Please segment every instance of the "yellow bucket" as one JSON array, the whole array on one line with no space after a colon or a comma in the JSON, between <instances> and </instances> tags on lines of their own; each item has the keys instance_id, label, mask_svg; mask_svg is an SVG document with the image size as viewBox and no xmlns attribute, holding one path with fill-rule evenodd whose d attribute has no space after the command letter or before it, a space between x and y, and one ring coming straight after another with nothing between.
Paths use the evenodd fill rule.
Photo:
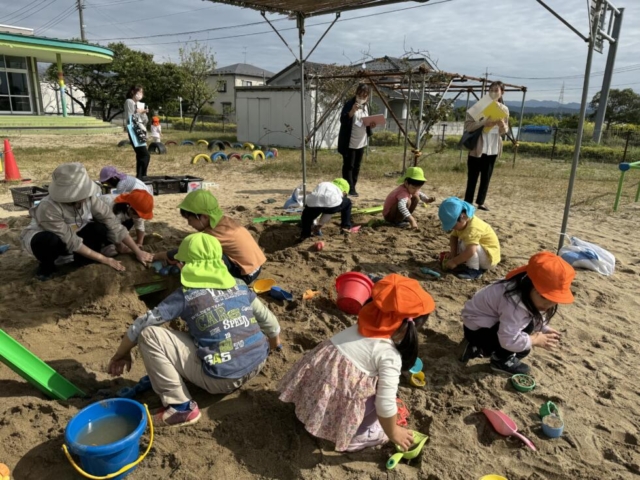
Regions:
<instances>
[{"instance_id":1,"label":"yellow bucket","mask_svg":"<svg viewBox=\"0 0 640 480\"><path fill-rule=\"evenodd\" d=\"M276 281L272 279L260 279L255 281L252 287L255 293L259 294L269 292L272 287L276 285Z\"/></svg>"}]
</instances>

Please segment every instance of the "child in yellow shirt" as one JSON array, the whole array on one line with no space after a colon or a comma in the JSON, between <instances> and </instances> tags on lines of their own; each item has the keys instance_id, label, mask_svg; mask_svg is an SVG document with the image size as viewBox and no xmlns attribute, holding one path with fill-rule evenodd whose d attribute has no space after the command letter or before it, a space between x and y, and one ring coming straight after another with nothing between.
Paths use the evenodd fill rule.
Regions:
<instances>
[{"instance_id":1,"label":"child in yellow shirt","mask_svg":"<svg viewBox=\"0 0 640 480\"><path fill-rule=\"evenodd\" d=\"M456 277L467 280L472 280L480 278L484 272L496 266L500 261L500 245L496 233L490 225L475 216L475 207L468 203L456 197L449 197L440 205L438 214L444 230L450 234L450 250L446 259L445 268L453 270L464 264L465 268L456 273Z\"/></svg>"}]
</instances>

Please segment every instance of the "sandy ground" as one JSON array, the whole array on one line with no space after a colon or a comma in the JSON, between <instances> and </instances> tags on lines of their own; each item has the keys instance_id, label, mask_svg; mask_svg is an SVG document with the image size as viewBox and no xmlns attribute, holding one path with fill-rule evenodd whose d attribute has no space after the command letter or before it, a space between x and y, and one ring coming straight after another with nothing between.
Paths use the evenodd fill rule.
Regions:
<instances>
[{"instance_id":1,"label":"sandy ground","mask_svg":"<svg viewBox=\"0 0 640 480\"><path fill-rule=\"evenodd\" d=\"M497 472L511 480L570 480L631 479L640 477L640 388L632 376L639 366L640 341L638 329L640 256L636 235L640 205L627 204L614 216L594 205L576 206L571 222L572 233L611 250L617 256L617 271L611 278L580 270L574 285L575 305L561 307L552 324L564 333L562 347L555 352L536 350L529 359L539 386L529 394L517 393L505 378L492 375L485 360L474 361L465 367L458 364L456 349L463 336L459 311L476 290L525 262L532 253L556 247L563 191L535 202L524 199L501 193L499 173L490 192L492 211L480 213L493 226L501 239L504 259L497 269L478 282L465 282L448 275L437 281L420 275L419 266L436 268L435 255L447 247L447 239L439 227L434 206L419 210L420 232L405 232L386 227L364 229L348 237L340 235L336 224L325 229L326 248L321 252L311 251L310 244L293 245L297 227L274 223L249 226L269 258L262 277L271 277L295 295L295 301L286 304L264 297L279 319L283 328L284 352L272 355L263 373L237 392L224 398L211 396L193 386L191 390L204 415L194 427L158 432L150 455L129 478L135 480L164 478L181 479L223 478L272 479L393 479L466 480ZM81 408L100 398L94 393L101 388L115 391L138 380L145 372L140 357L127 377L113 381L105 372L106 365L130 322L169 291L146 300L146 304L135 295L133 285L152 278L152 273L126 256L121 257L128 270L120 275L104 266L89 266L43 284L32 278L37 262L19 249L18 235L28 220L25 214L0 211L0 222L10 226L0 230L0 244L9 243L13 248L0 257L0 323L3 329L92 396L60 402L49 400L8 368L0 367L0 461L8 463L15 479L78 479L61 452L64 430L69 419ZM438 305L421 335L420 357L424 360L427 388L415 390L403 379L399 394L411 411L410 426L431 436L421 457L388 473L383 465L394 449L390 445L353 454L335 454L332 444L312 438L297 421L290 405L279 403L275 389L278 380L303 353L356 320L335 308L334 277L350 269L383 275L394 271L419 279ZM253 216L275 213L298 182L291 180L268 179L245 172L208 170L207 176L226 213L249 225ZM175 208L182 195L156 196L156 218L148 227L165 239L152 250L176 245L190 230ZM520 441L499 436L479 411L485 407L503 410L515 420L520 430L538 446L537 453L526 449ZM540 404L550 399L559 406L567 424L562 439L545 439L537 414ZM378 206L395 183L392 178L375 182L363 180L357 206ZM160 403L152 391L139 398L154 409ZM441 186L434 189L440 200L460 189ZM306 289L320 289L321 295L308 302L300 298ZM278 200L273 206L260 203L269 197Z\"/></svg>"}]
</instances>

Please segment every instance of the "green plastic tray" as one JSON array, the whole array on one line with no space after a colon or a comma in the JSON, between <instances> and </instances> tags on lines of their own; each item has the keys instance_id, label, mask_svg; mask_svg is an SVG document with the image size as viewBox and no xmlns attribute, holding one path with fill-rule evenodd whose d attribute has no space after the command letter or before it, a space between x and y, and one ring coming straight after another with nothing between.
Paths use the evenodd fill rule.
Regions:
<instances>
[{"instance_id":1,"label":"green plastic tray","mask_svg":"<svg viewBox=\"0 0 640 480\"><path fill-rule=\"evenodd\" d=\"M267 221L278 221L284 223L290 223L297 222L301 220L301 215L294 215L292 216L282 216L260 217L254 218L252 222L255 223L263 223ZM361 209L356 209L352 211L352 215L363 214L373 214L382 212L384 206L379 206L375 207Z\"/></svg>"}]
</instances>

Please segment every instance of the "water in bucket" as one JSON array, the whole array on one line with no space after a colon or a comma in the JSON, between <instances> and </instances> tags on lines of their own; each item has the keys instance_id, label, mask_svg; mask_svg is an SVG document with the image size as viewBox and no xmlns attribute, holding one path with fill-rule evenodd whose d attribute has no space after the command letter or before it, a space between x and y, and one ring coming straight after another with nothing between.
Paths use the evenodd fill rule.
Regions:
<instances>
[{"instance_id":1,"label":"water in bucket","mask_svg":"<svg viewBox=\"0 0 640 480\"><path fill-rule=\"evenodd\" d=\"M79 433L76 440L80 444L94 446L98 446L105 445L116 442L130 435L139 426L139 420L128 416L120 415L114 415L101 418L87 424Z\"/></svg>"}]
</instances>

